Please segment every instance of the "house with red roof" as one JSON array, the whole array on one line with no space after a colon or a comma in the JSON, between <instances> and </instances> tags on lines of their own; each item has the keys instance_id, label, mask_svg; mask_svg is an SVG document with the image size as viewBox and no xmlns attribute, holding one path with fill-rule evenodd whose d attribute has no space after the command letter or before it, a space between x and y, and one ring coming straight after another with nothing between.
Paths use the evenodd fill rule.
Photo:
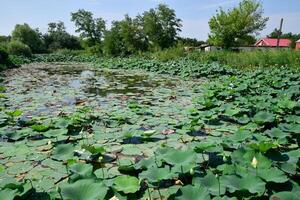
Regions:
<instances>
[{"instance_id":1,"label":"house with red roof","mask_svg":"<svg viewBox=\"0 0 300 200\"><path fill-rule=\"evenodd\" d=\"M264 38L260 39L260 40L256 42L254 46L259 47L277 47L278 41L278 39L276 38ZM284 47L282 48L286 47L285 48L290 46L292 42L290 39L279 39L279 47Z\"/></svg>"},{"instance_id":2,"label":"house with red roof","mask_svg":"<svg viewBox=\"0 0 300 200\"><path fill-rule=\"evenodd\" d=\"M296 40L296 50L300 50L300 38L297 42Z\"/></svg>"}]
</instances>

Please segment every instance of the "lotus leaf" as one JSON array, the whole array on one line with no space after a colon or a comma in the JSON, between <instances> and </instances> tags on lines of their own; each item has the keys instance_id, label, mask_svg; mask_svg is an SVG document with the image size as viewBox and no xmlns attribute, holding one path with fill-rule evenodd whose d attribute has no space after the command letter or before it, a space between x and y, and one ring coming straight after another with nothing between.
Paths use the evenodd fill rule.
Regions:
<instances>
[{"instance_id":1,"label":"lotus leaf","mask_svg":"<svg viewBox=\"0 0 300 200\"><path fill-rule=\"evenodd\" d=\"M133 193L137 192L140 188L139 181L140 180L135 177L131 176L118 176L118 177L114 179L114 188L118 191L123 192L127 194L129 193Z\"/></svg>"}]
</instances>

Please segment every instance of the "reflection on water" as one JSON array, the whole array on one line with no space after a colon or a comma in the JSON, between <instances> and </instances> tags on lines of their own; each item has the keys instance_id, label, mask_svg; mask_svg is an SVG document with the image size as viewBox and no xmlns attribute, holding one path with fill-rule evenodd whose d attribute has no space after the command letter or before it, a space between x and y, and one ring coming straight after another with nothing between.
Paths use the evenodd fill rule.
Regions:
<instances>
[{"instance_id":1,"label":"reflection on water","mask_svg":"<svg viewBox=\"0 0 300 200\"><path fill-rule=\"evenodd\" d=\"M97 69L88 66L77 64L32 64L23 67L11 72L11 75L6 77L4 86L8 88L6 95L10 98L10 105L11 109L20 109L24 111L25 116L50 116L59 114L61 112L71 113L79 105L88 105L93 107L93 109L104 109L112 103L112 99L125 102L129 99L141 99L146 96L150 99L147 105L156 104L154 103L161 100L161 98L153 98L158 92L164 95L164 90L172 91L180 85L178 83L179 79L163 76L155 74L129 70L125 71L119 70Z\"/></svg>"},{"instance_id":2,"label":"reflection on water","mask_svg":"<svg viewBox=\"0 0 300 200\"><path fill-rule=\"evenodd\" d=\"M124 94L128 95L135 94L142 94L152 89L161 85L168 87L174 87L176 82L169 79L163 79L139 73L129 74L128 72L104 70L95 70L88 69L84 67L75 67L64 65L65 66L57 67L43 68L50 76L54 76L61 75L66 77L70 79L68 85L72 88L78 89L82 89L85 93L103 97L111 96L109 95L114 94Z\"/></svg>"}]
</instances>

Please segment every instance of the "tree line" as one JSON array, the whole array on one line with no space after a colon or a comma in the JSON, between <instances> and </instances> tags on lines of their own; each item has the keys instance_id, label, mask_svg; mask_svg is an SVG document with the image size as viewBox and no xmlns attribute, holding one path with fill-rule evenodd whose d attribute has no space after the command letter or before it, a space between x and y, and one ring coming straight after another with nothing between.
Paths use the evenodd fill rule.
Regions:
<instances>
[{"instance_id":1,"label":"tree line","mask_svg":"<svg viewBox=\"0 0 300 200\"><path fill-rule=\"evenodd\" d=\"M11 34L11 36L0 36L0 48L4 49L11 54L28 56L32 53L46 53L53 52L60 49L83 50L92 54L114 56L126 56L143 52L163 50L179 45L192 46L199 46L205 42L195 39L178 37L182 27L182 20L177 17L175 11L165 4L159 4L158 6L133 17L126 15L121 21L113 21L109 30L105 19L101 18L95 18L92 12L81 9L75 12L71 13L71 20L74 24L77 32L79 36L72 35L67 32L64 23L60 21L48 23L48 32L43 34L37 29L33 29L27 24L17 24ZM226 10L220 8L215 15L208 22L210 29L209 37L207 41L209 44L219 46L228 49L232 47L241 46L253 45L257 38L257 34L266 27L268 18L263 16L263 10L262 5L259 1L253 0L242 0L236 7ZM282 35L294 41L298 40L300 35L290 33ZM275 29L268 37L278 37L278 30Z\"/></svg>"},{"instance_id":2,"label":"tree line","mask_svg":"<svg viewBox=\"0 0 300 200\"><path fill-rule=\"evenodd\" d=\"M107 29L106 22L103 18L95 18L91 12L81 9L71 14L71 20L75 25L77 34L79 32L79 38L68 33L63 22L52 22L48 24L48 29L47 33L43 34L37 29L33 29L27 24L17 24L12 32L11 36L6 37L4 36L0 37L0 43L10 52L14 54L18 54L17 50L22 49L25 55L32 53L43 53L52 52L59 49L70 49L75 50L84 49L91 53L108 55L113 56L124 56L141 52L153 50L158 50L168 48L173 46L179 41L194 44L198 42L196 39L191 39L179 38L178 34L181 30L182 25L180 19L176 16L175 11L164 4L159 4L157 8L151 9L132 18L127 14L121 21L113 21L110 29Z\"/></svg>"}]
</instances>

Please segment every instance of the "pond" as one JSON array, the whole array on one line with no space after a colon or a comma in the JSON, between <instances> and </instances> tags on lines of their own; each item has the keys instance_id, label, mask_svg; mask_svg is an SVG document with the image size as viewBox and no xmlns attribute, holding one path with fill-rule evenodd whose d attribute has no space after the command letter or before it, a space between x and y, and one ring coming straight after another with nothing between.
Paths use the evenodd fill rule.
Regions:
<instances>
[{"instance_id":1,"label":"pond","mask_svg":"<svg viewBox=\"0 0 300 200\"><path fill-rule=\"evenodd\" d=\"M108 177L114 177L121 174L117 169L122 165L134 164L142 159L152 157L156 149L163 145L173 147L185 146L185 141L192 141L195 136L176 134L176 126L189 120L187 111L192 105L192 99L200 93L198 86L202 84L201 80L184 81L180 78L160 75L143 71L129 71L102 69L92 67L87 64L74 64L57 63L53 64L29 64L17 69L6 71L3 85L6 89L4 93L5 98L1 113L0 126L1 139L0 144L0 165L5 171L0 174L0 179L14 178L20 181L30 179L37 191L46 193L56 191L56 186L67 182L69 173L64 164L70 160L74 160L91 164L96 177L101 176L99 169L105 170ZM105 149L105 156L98 160L92 159L93 154L86 145L99 145ZM206 136L201 133L194 133L199 137ZM40 180L44 181L42 185Z\"/></svg>"},{"instance_id":2,"label":"pond","mask_svg":"<svg viewBox=\"0 0 300 200\"><path fill-rule=\"evenodd\" d=\"M66 112L73 112L77 105L93 105L94 109L102 108L109 105L112 100L122 102L132 100L148 101L154 104L162 104L166 99L161 99L174 96L172 102L180 102L184 107L190 103L191 98L190 94L192 90L190 86L196 82L190 83L184 82L178 78L171 77L137 71L126 71L102 69L96 69L89 66L82 65L60 64L53 65L45 64L31 64L24 67L6 72L6 78L4 82L7 92L6 94L10 100L9 105L10 109L20 109L24 111L26 115L36 116L37 115L42 116L56 115L63 110Z\"/></svg>"}]
</instances>

